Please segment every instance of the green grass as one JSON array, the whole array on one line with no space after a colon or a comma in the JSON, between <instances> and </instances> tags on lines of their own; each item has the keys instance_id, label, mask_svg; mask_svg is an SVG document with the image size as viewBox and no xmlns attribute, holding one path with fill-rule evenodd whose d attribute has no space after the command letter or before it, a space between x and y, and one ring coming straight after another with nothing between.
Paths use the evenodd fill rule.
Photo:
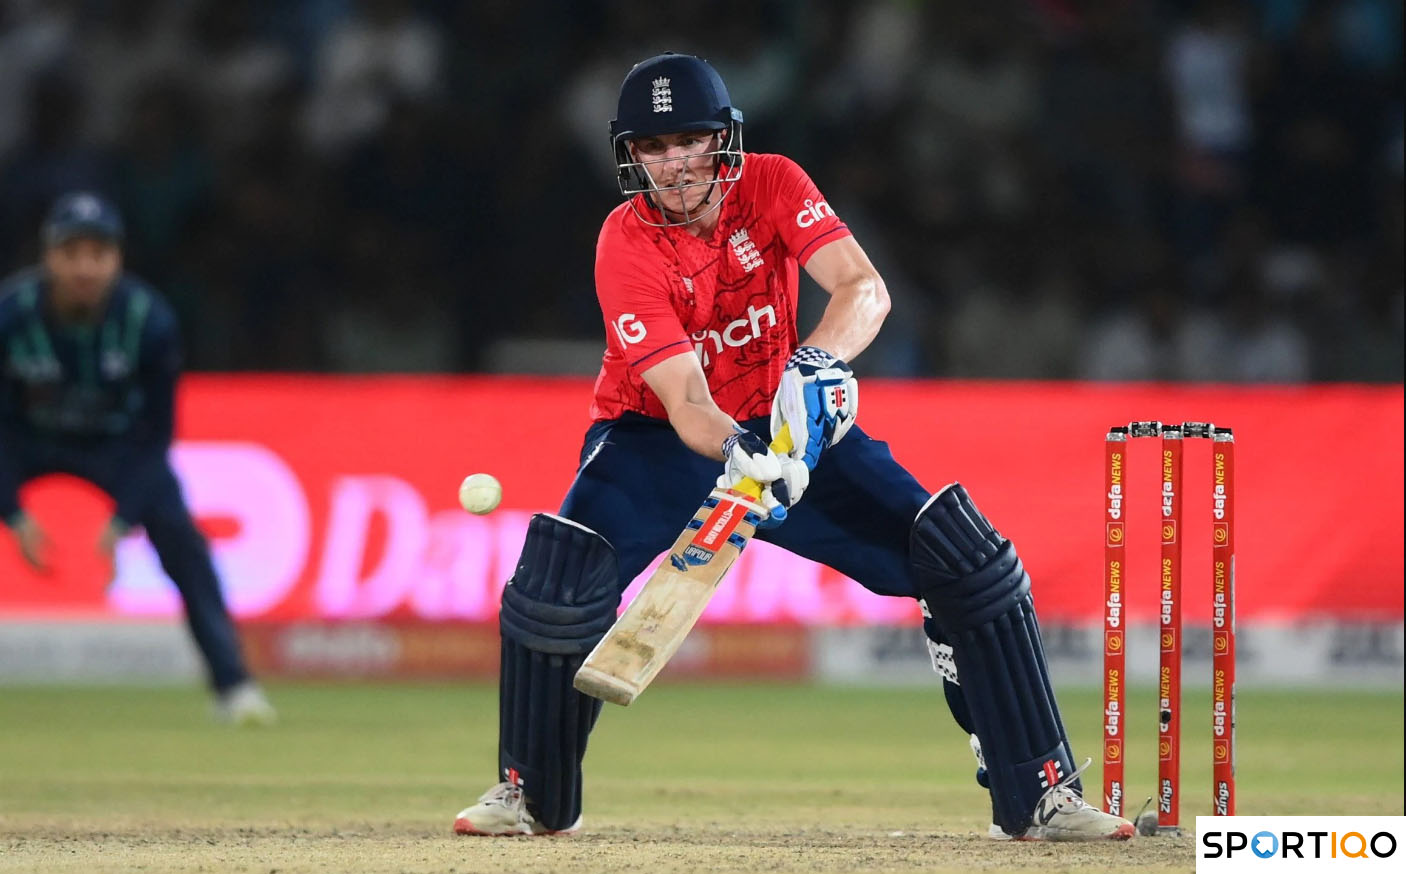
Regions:
<instances>
[{"instance_id":1,"label":"green grass","mask_svg":"<svg viewBox=\"0 0 1406 874\"><path fill-rule=\"evenodd\" d=\"M456 811L494 781L497 689L486 685L272 685L284 723L272 730L231 730L211 723L203 694L188 688L0 688L0 871L7 836L22 850L27 836L99 829L128 835L180 835L183 829L252 829L277 835L367 829L377 834L443 835ZM878 690L782 686L660 685L627 710L607 706L587 757L587 824L623 832L681 827L775 831L818 828L868 834L907 829L959 834L983 830L990 811L972 776L974 764L936 689ZM1401 693L1245 690L1239 698L1239 813L1401 814L1403 793L1403 714ZM1205 697L1188 693L1184 709L1183 824L1210 810L1209 709ZM1134 813L1155 785L1155 720L1151 693L1136 689L1130 701L1128 807ZM1065 690L1061 701L1078 756L1097 755L1099 700L1096 690ZM1093 797L1100 786L1097 763L1085 775Z\"/></svg>"}]
</instances>

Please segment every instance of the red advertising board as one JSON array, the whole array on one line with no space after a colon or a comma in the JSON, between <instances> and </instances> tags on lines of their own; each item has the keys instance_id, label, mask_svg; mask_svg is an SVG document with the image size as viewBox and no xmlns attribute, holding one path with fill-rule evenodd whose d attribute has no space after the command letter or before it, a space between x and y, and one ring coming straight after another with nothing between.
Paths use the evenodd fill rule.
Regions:
<instances>
[{"instance_id":1,"label":"red advertising board","mask_svg":"<svg viewBox=\"0 0 1406 874\"><path fill-rule=\"evenodd\" d=\"M500 640L496 624L481 622L273 622L257 621L243 624L240 635L245 654L255 675L312 678L351 677L435 678L494 677L498 676ZM668 664L665 675L671 678L747 678L800 679L812 672L809 629L798 625L716 624L696 629Z\"/></svg>"},{"instance_id":2,"label":"red advertising board","mask_svg":"<svg viewBox=\"0 0 1406 874\"><path fill-rule=\"evenodd\" d=\"M257 377L191 376L183 385L175 461L200 524L210 533L232 607L243 618L261 620L489 620L496 616L498 591L511 573L530 513L555 509L572 478L584 429L590 383L581 379ZM1236 440L1237 601L1241 619L1274 620L1309 617L1400 619L1403 606L1402 387L1217 387L1057 383L887 382L866 380L860 421L931 489L959 479L1001 531L1016 542L1035 583L1041 614L1051 620L1095 624L1101 614L1104 432L1131 419L1204 420L1234 427ZM92 553L109 504L96 490L70 479L53 476L26 486L22 496L53 539L54 573L44 578L24 567L9 537L0 542L0 618L117 618L176 614L179 605L142 536L123 541L114 570ZM916 614L912 603L872 596L841 576L761 543L751 546L704 615L708 623L858 624L905 621ZM1127 471L1127 593L1132 619L1153 615L1159 543L1157 440L1131 443ZM1184 465L1183 577L1188 621L1204 621L1210 610L1211 479L1208 441L1187 441ZM470 516L457 507L456 488L464 474L489 471L504 483L504 506L487 517Z\"/></svg>"}]
</instances>

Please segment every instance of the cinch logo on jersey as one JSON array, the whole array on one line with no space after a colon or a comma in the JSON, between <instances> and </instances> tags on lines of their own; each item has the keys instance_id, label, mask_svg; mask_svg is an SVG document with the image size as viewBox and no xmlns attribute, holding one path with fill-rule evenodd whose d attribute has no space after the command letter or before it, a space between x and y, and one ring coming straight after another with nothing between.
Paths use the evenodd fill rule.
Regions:
<instances>
[{"instance_id":1,"label":"cinch logo on jersey","mask_svg":"<svg viewBox=\"0 0 1406 874\"><path fill-rule=\"evenodd\" d=\"M1263 874L1273 871L1339 871L1362 872L1397 870L1402 861L1396 858L1399 848L1406 843L1406 816L1196 816L1196 871L1248 871Z\"/></svg>"},{"instance_id":2,"label":"cinch logo on jersey","mask_svg":"<svg viewBox=\"0 0 1406 874\"><path fill-rule=\"evenodd\" d=\"M622 345L627 345L639 343L646 337L647 331L646 327L636 319L636 313L624 313L613 324L614 329L621 341Z\"/></svg>"},{"instance_id":3,"label":"cinch logo on jersey","mask_svg":"<svg viewBox=\"0 0 1406 874\"><path fill-rule=\"evenodd\" d=\"M693 333L694 347L696 353L705 367L712 362L712 354L721 353L725 347L738 348L761 336L763 332L762 319L767 319L766 329L776 326L776 318L774 309L770 304L759 309L749 305L746 317L735 320L729 323L721 330L706 329ZM741 333L750 327L750 333ZM710 340L712 347L711 352L708 347Z\"/></svg>"},{"instance_id":4,"label":"cinch logo on jersey","mask_svg":"<svg viewBox=\"0 0 1406 874\"><path fill-rule=\"evenodd\" d=\"M809 228L827 217L832 217L836 214L825 200L815 201L807 198L804 202L804 208L796 214L796 222L799 228Z\"/></svg>"}]
</instances>

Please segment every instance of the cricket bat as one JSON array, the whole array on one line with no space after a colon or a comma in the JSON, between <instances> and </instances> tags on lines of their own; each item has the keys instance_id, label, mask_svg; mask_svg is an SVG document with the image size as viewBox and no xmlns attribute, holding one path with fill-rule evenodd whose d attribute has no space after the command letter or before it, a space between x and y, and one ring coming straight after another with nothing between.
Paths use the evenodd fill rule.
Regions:
<instances>
[{"instance_id":1,"label":"cricket bat","mask_svg":"<svg viewBox=\"0 0 1406 874\"><path fill-rule=\"evenodd\" d=\"M753 537L757 526L769 513L759 500L763 486L747 478L732 489L714 488L674 543L662 562L642 587L637 596L592 651L574 676L574 685L579 691L608 702L628 706L649 684L678 649L702 613L723 576ZM770 445L778 456L793 448L788 429L784 427Z\"/></svg>"}]
</instances>

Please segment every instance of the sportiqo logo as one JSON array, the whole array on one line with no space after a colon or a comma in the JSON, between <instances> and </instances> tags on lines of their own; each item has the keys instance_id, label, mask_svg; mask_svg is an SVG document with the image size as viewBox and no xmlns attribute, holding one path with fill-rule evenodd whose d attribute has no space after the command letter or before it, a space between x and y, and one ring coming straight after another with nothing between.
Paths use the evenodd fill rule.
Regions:
<instances>
[{"instance_id":1,"label":"sportiqo logo","mask_svg":"<svg viewBox=\"0 0 1406 874\"><path fill-rule=\"evenodd\" d=\"M1196 871L1253 871L1265 874L1269 871L1351 871L1396 870L1402 862L1393 859L1401 845L1406 844L1406 816L1196 816Z\"/></svg>"},{"instance_id":2,"label":"sportiqo logo","mask_svg":"<svg viewBox=\"0 0 1406 874\"><path fill-rule=\"evenodd\" d=\"M827 217L836 215L826 200L815 201L807 198L804 202L804 208L796 214L796 224L801 228L808 228Z\"/></svg>"}]
</instances>

